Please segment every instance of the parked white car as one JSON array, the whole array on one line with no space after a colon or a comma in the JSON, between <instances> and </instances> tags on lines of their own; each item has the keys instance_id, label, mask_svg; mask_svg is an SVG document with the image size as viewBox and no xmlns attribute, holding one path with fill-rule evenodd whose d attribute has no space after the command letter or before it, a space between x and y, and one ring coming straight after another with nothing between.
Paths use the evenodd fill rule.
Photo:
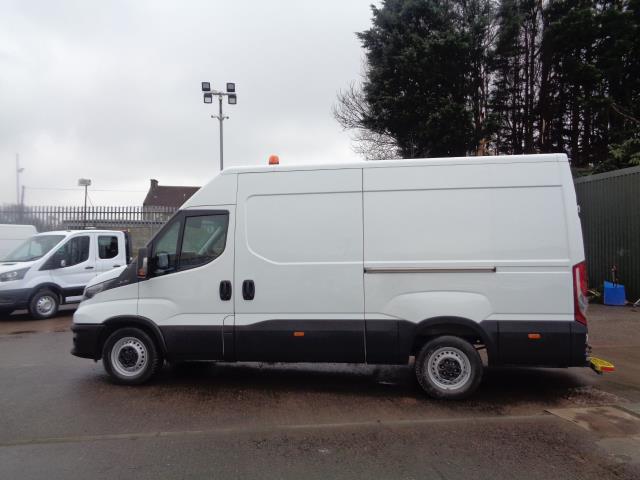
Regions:
<instances>
[{"instance_id":1,"label":"parked white car","mask_svg":"<svg viewBox=\"0 0 640 480\"><path fill-rule=\"evenodd\" d=\"M13 250L25 240L30 237L36 234L37 230L34 226L29 225L0 224L0 259Z\"/></svg>"},{"instance_id":2,"label":"parked white car","mask_svg":"<svg viewBox=\"0 0 640 480\"><path fill-rule=\"evenodd\" d=\"M98 274L126 265L128 258L128 239L125 232L106 230L81 230L79 231L55 231L38 234L29 238L7 255L0 262L0 313L6 315L17 309L28 308L34 318L48 318L56 314L60 304L79 302L85 286Z\"/></svg>"},{"instance_id":3,"label":"parked white car","mask_svg":"<svg viewBox=\"0 0 640 480\"><path fill-rule=\"evenodd\" d=\"M441 398L461 398L473 392L482 378L483 366L478 350L486 349L490 365L587 366L586 270L578 208L567 156L556 154L366 162L335 165L228 168L188 200L127 269L99 276L86 287L85 298L74 315L74 355L102 360L107 371L117 383L136 384L148 380L164 361L191 360L405 364L415 355L415 375L427 394Z\"/></svg>"}]
</instances>

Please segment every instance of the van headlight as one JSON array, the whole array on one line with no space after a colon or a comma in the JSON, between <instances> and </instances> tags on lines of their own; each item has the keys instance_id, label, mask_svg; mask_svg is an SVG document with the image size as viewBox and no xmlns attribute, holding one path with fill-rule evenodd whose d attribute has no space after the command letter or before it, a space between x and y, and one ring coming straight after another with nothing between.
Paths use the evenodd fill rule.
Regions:
<instances>
[{"instance_id":1,"label":"van headlight","mask_svg":"<svg viewBox=\"0 0 640 480\"><path fill-rule=\"evenodd\" d=\"M0 282L14 281L23 279L30 267L14 270L0 274Z\"/></svg>"},{"instance_id":2,"label":"van headlight","mask_svg":"<svg viewBox=\"0 0 640 480\"><path fill-rule=\"evenodd\" d=\"M107 280L107 281L96 284L85 288L83 294L82 301L90 299L99 293L109 288L112 283L112 280Z\"/></svg>"}]
</instances>

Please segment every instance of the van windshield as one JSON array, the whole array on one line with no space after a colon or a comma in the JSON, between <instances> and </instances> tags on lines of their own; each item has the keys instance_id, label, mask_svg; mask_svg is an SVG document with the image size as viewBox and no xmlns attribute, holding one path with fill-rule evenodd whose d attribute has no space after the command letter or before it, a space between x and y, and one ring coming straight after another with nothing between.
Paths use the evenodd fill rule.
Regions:
<instances>
[{"instance_id":1,"label":"van windshield","mask_svg":"<svg viewBox=\"0 0 640 480\"><path fill-rule=\"evenodd\" d=\"M6 256L2 261L7 262L23 262L37 260L46 254L64 238L64 235L40 235L29 238L18 247Z\"/></svg>"}]
</instances>

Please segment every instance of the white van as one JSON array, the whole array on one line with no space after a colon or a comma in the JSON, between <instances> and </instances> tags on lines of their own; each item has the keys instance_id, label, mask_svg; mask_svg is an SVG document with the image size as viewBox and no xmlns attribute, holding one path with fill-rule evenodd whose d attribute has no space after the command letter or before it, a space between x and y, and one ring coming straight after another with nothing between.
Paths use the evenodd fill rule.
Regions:
<instances>
[{"instance_id":1,"label":"white van","mask_svg":"<svg viewBox=\"0 0 640 480\"><path fill-rule=\"evenodd\" d=\"M422 387L434 397L459 398L471 393L480 383L483 366L478 350L486 348L489 365L526 365L556 367L587 366L586 275L580 222L569 164L564 154L366 162L340 165L228 168L196 193L139 254L137 263L98 277L85 289L85 298L74 315L73 355L100 360L116 382L134 384L148 380L166 359L173 362L185 360L405 364L415 355L415 372Z\"/></svg>"},{"instance_id":2,"label":"white van","mask_svg":"<svg viewBox=\"0 0 640 480\"><path fill-rule=\"evenodd\" d=\"M97 275L127 264L130 259L128 252L128 239L125 232L106 230L81 230L79 231L53 231L35 235L26 240L0 261L0 315L9 315L13 310L27 308L33 317L42 319L51 317L57 313L60 304L79 302L85 286Z\"/></svg>"},{"instance_id":3,"label":"white van","mask_svg":"<svg viewBox=\"0 0 640 480\"><path fill-rule=\"evenodd\" d=\"M33 225L0 224L0 259L13 250L25 240L38 232Z\"/></svg>"}]
</instances>

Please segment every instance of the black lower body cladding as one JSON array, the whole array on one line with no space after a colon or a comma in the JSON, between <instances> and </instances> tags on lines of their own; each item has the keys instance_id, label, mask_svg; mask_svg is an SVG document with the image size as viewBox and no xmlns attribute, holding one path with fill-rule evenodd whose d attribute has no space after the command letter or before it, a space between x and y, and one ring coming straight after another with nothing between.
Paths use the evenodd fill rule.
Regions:
<instances>
[{"instance_id":1,"label":"black lower body cladding","mask_svg":"<svg viewBox=\"0 0 640 480\"><path fill-rule=\"evenodd\" d=\"M574 321L501 321L498 325L499 332L498 337L499 363L505 365L518 365L556 367L568 367L575 366L582 367L587 365L587 326Z\"/></svg>"},{"instance_id":2,"label":"black lower body cladding","mask_svg":"<svg viewBox=\"0 0 640 480\"><path fill-rule=\"evenodd\" d=\"M223 355L223 326L210 326L202 325L200 326L164 326L160 328L166 347L167 358L172 361L201 360L221 360L225 359Z\"/></svg>"},{"instance_id":3,"label":"black lower body cladding","mask_svg":"<svg viewBox=\"0 0 640 480\"><path fill-rule=\"evenodd\" d=\"M4 290L0 291L0 309L9 310L14 310L27 308L32 290L30 289L16 289L14 290Z\"/></svg>"},{"instance_id":4,"label":"black lower body cladding","mask_svg":"<svg viewBox=\"0 0 640 480\"><path fill-rule=\"evenodd\" d=\"M398 322L399 332L400 357L405 361L421 347L415 343L418 338L431 338L443 335L456 335L471 340L472 336L487 348L490 366L510 365L552 367L587 366L587 327L575 321L483 321L476 323L466 319L454 317L431 319L416 325L405 321Z\"/></svg>"},{"instance_id":5,"label":"black lower body cladding","mask_svg":"<svg viewBox=\"0 0 640 480\"><path fill-rule=\"evenodd\" d=\"M164 326L156 329L160 348L168 360L212 360L235 361L362 363L377 364L404 364L421 348L420 341L444 335L458 336L484 345L487 349L491 365L511 365L557 367L586 366L587 327L577 322L569 321L485 321L476 323L469 320L452 318L415 324L407 321L385 320L270 320L242 326ZM116 325L73 324L73 356L100 359L104 329L114 330ZM118 326L128 326L124 318Z\"/></svg>"},{"instance_id":6,"label":"black lower body cladding","mask_svg":"<svg viewBox=\"0 0 640 480\"><path fill-rule=\"evenodd\" d=\"M318 362L361 363L365 362L365 322L361 320L335 320L271 320L249 325L235 327L235 349L238 361L297 362Z\"/></svg>"},{"instance_id":7,"label":"black lower body cladding","mask_svg":"<svg viewBox=\"0 0 640 480\"><path fill-rule=\"evenodd\" d=\"M71 328L73 335L73 347L71 351L72 355L83 358L88 358L96 360L100 358L102 354L100 342L102 333L105 327L100 324L74 324Z\"/></svg>"}]
</instances>

